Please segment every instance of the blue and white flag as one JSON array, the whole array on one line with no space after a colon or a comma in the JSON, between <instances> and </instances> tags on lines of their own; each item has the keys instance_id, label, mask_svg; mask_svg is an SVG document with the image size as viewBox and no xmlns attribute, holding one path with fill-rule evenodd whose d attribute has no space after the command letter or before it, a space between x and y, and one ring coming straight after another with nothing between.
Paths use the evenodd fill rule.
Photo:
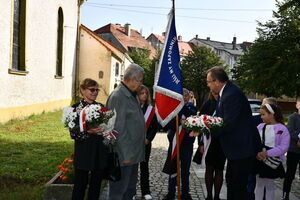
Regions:
<instances>
[{"instance_id":1,"label":"blue and white flag","mask_svg":"<svg viewBox=\"0 0 300 200\"><path fill-rule=\"evenodd\" d=\"M182 108L184 104L183 95L183 91L182 74L180 66L180 56L179 52L177 36L175 24L175 18L173 9L170 14L168 25L166 33L166 37L164 46L155 78L154 89L156 103L155 110L157 118L159 122L163 127L172 119L177 115Z\"/></svg>"}]
</instances>

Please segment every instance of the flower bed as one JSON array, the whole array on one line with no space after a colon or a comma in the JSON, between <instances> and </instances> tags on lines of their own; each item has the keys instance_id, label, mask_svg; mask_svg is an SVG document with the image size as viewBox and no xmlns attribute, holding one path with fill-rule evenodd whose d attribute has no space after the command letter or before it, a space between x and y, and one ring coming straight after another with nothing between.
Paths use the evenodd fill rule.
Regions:
<instances>
[{"instance_id":1,"label":"flower bed","mask_svg":"<svg viewBox=\"0 0 300 200\"><path fill-rule=\"evenodd\" d=\"M72 196L73 184L70 184L64 183L60 177L60 175L61 177L63 172L61 171L59 171L46 185L45 191L44 194L44 200L68 200L72 198ZM104 180L101 186L100 199L108 199L108 185L107 181Z\"/></svg>"},{"instance_id":2,"label":"flower bed","mask_svg":"<svg viewBox=\"0 0 300 200\"><path fill-rule=\"evenodd\" d=\"M44 200L62 200L71 199L72 196L73 184L70 184L62 183L60 178L59 178L62 174L62 172L60 170L46 185L45 191L44 194Z\"/></svg>"}]
</instances>

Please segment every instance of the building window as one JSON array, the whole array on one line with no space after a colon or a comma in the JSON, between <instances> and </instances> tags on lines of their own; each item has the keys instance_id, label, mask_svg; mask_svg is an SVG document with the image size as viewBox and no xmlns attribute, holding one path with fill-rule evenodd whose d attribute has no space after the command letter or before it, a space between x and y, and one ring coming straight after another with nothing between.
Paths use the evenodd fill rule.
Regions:
<instances>
[{"instance_id":1,"label":"building window","mask_svg":"<svg viewBox=\"0 0 300 200\"><path fill-rule=\"evenodd\" d=\"M29 73L25 71L25 57L26 37L26 0L14 0L14 5L13 26L13 40L12 61L12 69L9 69L9 72L18 74Z\"/></svg>"},{"instance_id":2,"label":"building window","mask_svg":"<svg viewBox=\"0 0 300 200\"><path fill-rule=\"evenodd\" d=\"M60 7L58 11L58 19L57 36L57 49L56 66L56 77L62 77L62 72L63 54L63 35L64 21L62 8Z\"/></svg>"},{"instance_id":3,"label":"building window","mask_svg":"<svg viewBox=\"0 0 300 200\"><path fill-rule=\"evenodd\" d=\"M115 76L119 76L119 63L117 62L115 66Z\"/></svg>"}]
</instances>

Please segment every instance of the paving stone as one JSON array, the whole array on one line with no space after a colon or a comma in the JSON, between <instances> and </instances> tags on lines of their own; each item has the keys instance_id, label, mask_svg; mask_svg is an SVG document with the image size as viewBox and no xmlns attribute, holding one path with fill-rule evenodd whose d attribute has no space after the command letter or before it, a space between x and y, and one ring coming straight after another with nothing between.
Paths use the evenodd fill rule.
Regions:
<instances>
[{"instance_id":1,"label":"paving stone","mask_svg":"<svg viewBox=\"0 0 300 200\"><path fill-rule=\"evenodd\" d=\"M163 173L162 169L167 155L168 141L165 133L158 133L152 143L152 148L151 155L149 163L150 175L150 189L154 200L160 200L167 194L168 190L168 175ZM195 163L192 163L190 173L190 191L191 195L194 200L204 200L206 192L205 190L204 169L200 169ZM293 183L291 192L293 196L293 199L300 199L300 183L299 172L297 171L295 179ZM283 179L278 179L275 182L277 187L276 194L276 198L281 192L283 183ZM136 200L142 200L139 182L141 181L138 180L137 189L137 196ZM223 188L221 192L221 198L224 199L226 198L226 185L224 180ZM198 144L194 144L194 148L196 148ZM104 199L103 197L99 199Z\"/></svg>"}]
</instances>

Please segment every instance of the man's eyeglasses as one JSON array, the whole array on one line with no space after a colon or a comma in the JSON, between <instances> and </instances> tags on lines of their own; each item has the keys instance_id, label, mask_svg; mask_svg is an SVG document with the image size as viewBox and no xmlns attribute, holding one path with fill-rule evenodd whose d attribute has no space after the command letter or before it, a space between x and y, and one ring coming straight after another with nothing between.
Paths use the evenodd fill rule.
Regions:
<instances>
[{"instance_id":1,"label":"man's eyeglasses","mask_svg":"<svg viewBox=\"0 0 300 200\"><path fill-rule=\"evenodd\" d=\"M215 80L207 80L206 82L208 83L206 84L211 83L217 81Z\"/></svg>"},{"instance_id":2,"label":"man's eyeglasses","mask_svg":"<svg viewBox=\"0 0 300 200\"><path fill-rule=\"evenodd\" d=\"M143 79L137 80L139 79L135 79L137 82L142 83L143 81Z\"/></svg>"},{"instance_id":3,"label":"man's eyeglasses","mask_svg":"<svg viewBox=\"0 0 300 200\"><path fill-rule=\"evenodd\" d=\"M99 89L97 88L87 88L90 92L94 93L95 92L99 92Z\"/></svg>"}]
</instances>

